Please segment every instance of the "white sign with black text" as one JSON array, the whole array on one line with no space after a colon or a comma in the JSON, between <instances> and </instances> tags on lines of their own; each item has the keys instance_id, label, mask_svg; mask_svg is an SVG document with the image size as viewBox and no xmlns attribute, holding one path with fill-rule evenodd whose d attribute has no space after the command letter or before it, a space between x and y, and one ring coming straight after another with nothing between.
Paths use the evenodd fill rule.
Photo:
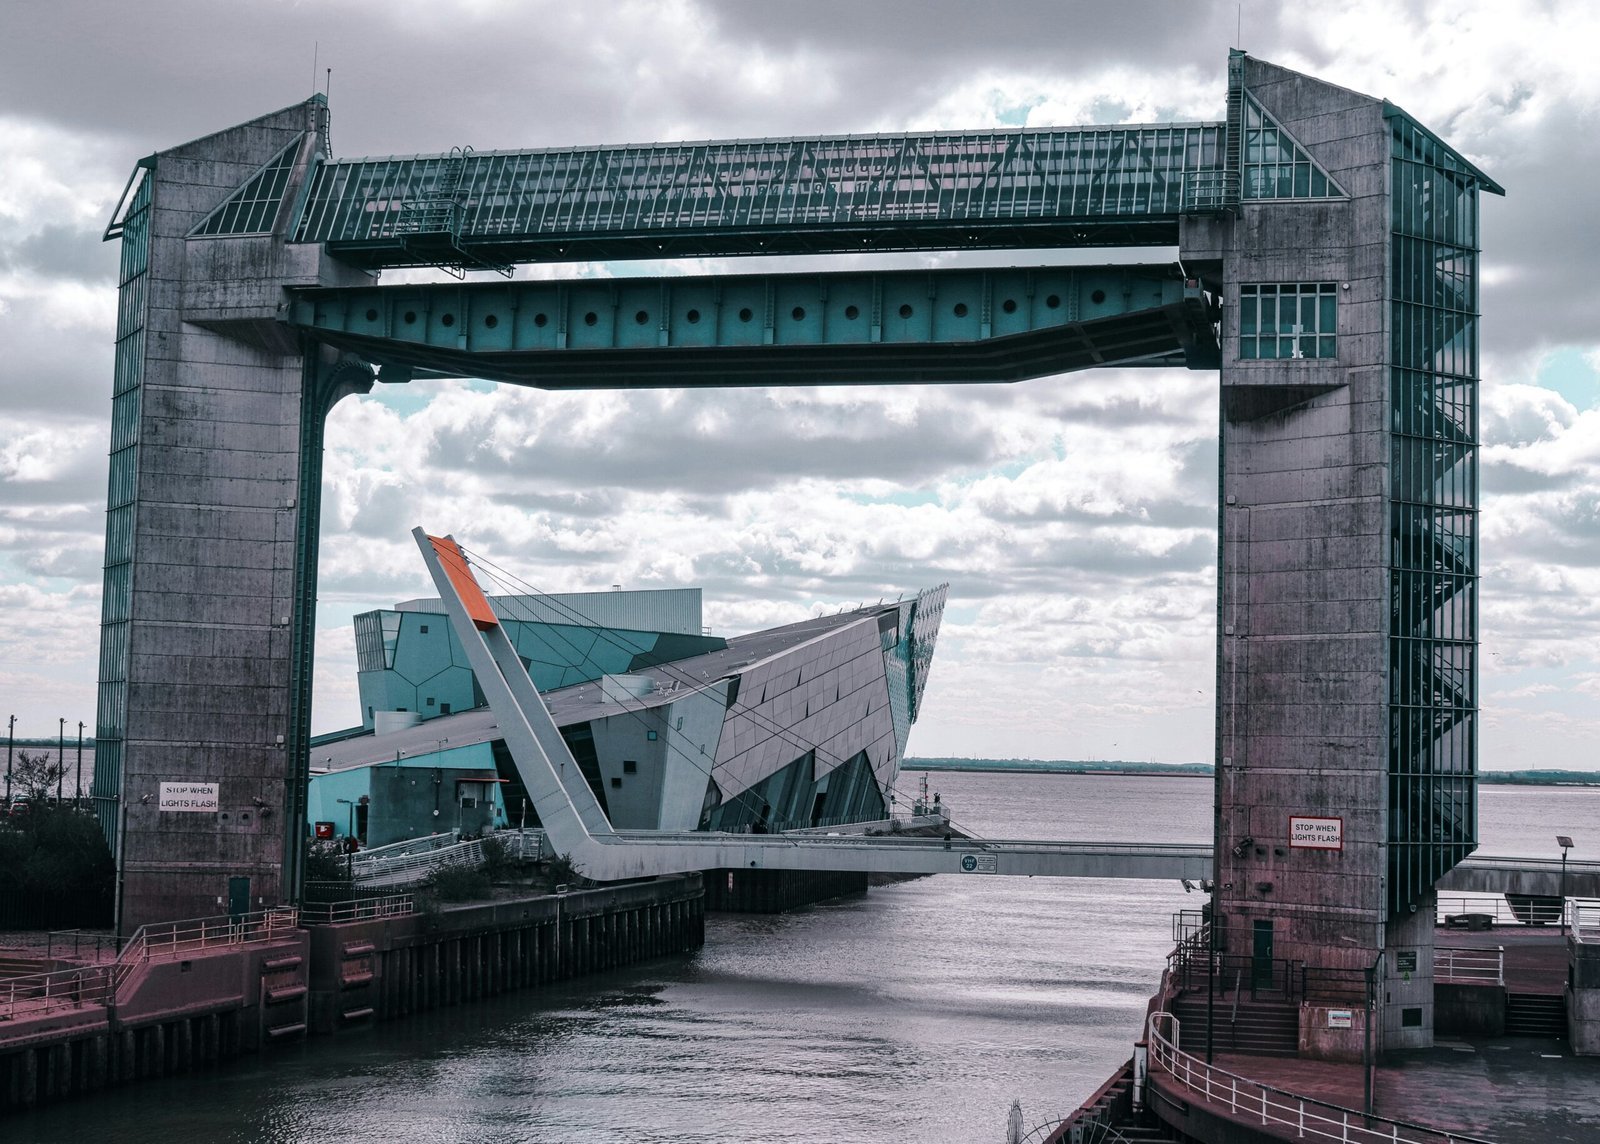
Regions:
<instances>
[{"instance_id":1,"label":"white sign with black text","mask_svg":"<svg viewBox=\"0 0 1600 1144\"><path fill-rule=\"evenodd\" d=\"M161 782L158 809L163 812L187 812L216 813L219 809L219 784L214 782L208 783L182 782Z\"/></svg>"},{"instance_id":2,"label":"white sign with black text","mask_svg":"<svg viewBox=\"0 0 1600 1144\"><path fill-rule=\"evenodd\" d=\"M1291 816L1289 822L1289 844L1291 848L1302 848L1328 850L1343 850L1342 817Z\"/></svg>"}]
</instances>

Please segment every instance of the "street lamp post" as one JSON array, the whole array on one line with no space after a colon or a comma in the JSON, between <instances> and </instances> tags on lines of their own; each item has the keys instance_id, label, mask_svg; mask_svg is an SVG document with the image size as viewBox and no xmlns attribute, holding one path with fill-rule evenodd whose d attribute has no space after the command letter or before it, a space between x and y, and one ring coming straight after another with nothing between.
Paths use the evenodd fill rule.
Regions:
<instances>
[{"instance_id":1,"label":"street lamp post","mask_svg":"<svg viewBox=\"0 0 1600 1144\"><path fill-rule=\"evenodd\" d=\"M77 764L77 775L75 805L82 803L82 790L81 786L83 762L83 734L86 724L81 719L78 723Z\"/></svg>"},{"instance_id":2,"label":"street lamp post","mask_svg":"<svg viewBox=\"0 0 1600 1144\"><path fill-rule=\"evenodd\" d=\"M1568 852L1574 845L1572 837L1565 835L1558 835L1556 839L1557 843L1562 849L1562 861L1560 887L1561 907L1561 931L1564 936L1567 932L1567 911L1566 907L1567 869Z\"/></svg>"},{"instance_id":3,"label":"street lamp post","mask_svg":"<svg viewBox=\"0 0 1600 1144\"><path fill-rule=\"evenodd\" d=\"M8 807L11 800L12 776L12 758L14 747L14 730L17 717L13 714L9 718L6 776L6 803Z\"/></svg>"},{"instance_id":4,"label":"street lamp post","mask_svg":"<svg viewBox=\"0 0 1600 1144\"><path fill-rule=\"evenodd\" d=\"M65 718L59 718L58 736L58 775L57 806L62 802L65 766L64 761L64 734Z\"/></svg>"}]
</instances>

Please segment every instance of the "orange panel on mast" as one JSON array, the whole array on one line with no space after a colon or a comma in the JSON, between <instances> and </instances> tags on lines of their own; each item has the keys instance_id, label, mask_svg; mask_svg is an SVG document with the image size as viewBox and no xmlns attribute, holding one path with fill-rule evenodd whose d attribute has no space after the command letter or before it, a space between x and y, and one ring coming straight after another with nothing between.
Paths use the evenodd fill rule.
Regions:
<instances>
[{"instance_id":1,"label":"orange panel on mast","mask_svg":"<svg viewBox=\"0 0 1600 1144\"><path fill-rule=\"evenodd\" d=\"M443 567L477 629L487 631L498 625L498 620L469 566L458 544L453 539L427 536L441 562Z\"/></svg>"}]
</instances>

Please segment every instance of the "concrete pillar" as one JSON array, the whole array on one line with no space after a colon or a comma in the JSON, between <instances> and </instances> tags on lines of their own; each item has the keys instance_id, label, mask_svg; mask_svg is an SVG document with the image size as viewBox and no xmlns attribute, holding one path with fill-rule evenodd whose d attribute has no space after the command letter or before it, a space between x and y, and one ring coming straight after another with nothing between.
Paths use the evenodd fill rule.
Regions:
<instances>
[{"instance_id":1,"label":"concrete pillar","mask_svg":"<svg viewBox=\"0 0 1600 1144\"><path fill-rule=\"evenodd\" d=\"M329 362L302 359L300 346L275 321L283 286L358 280L311 247L284 244L289 207L325 136L326 104L317 98L150 157L123 231L123 268L114 395L96 769L91 793L119 861L118 920L124 936L143 923L225 913L236 879L247 879L251 908L284 901L298 872L304 788L322 420L338 389ZM194 236L213 209L280 153L292 168L270 234ZM161 810L162 783L216 783L216 812L180 813Z\"/></svg>"}]
</instances>

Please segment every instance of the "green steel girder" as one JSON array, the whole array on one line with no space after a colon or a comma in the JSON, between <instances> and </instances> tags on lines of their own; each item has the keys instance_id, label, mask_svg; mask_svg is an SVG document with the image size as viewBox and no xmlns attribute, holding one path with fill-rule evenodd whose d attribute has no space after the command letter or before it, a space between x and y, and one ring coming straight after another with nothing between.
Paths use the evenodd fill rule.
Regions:
<instances>
[{"instance_id":1,"label":"green steel girder","mask_svg":"<svg viewBox=\"0 0 1600 1144\"><path fill-rule=\"evenodd\" d=\"M296 289L290 292L281 317L291 328L380 366L383 380L405 380L419 373L488 379L552 389L933 382L1004 382L1107 365L1217 367L1214 305L1197 283L1184 281L1176 267L1128 266L602 279Z\"/></svg>"}]
</instances>

